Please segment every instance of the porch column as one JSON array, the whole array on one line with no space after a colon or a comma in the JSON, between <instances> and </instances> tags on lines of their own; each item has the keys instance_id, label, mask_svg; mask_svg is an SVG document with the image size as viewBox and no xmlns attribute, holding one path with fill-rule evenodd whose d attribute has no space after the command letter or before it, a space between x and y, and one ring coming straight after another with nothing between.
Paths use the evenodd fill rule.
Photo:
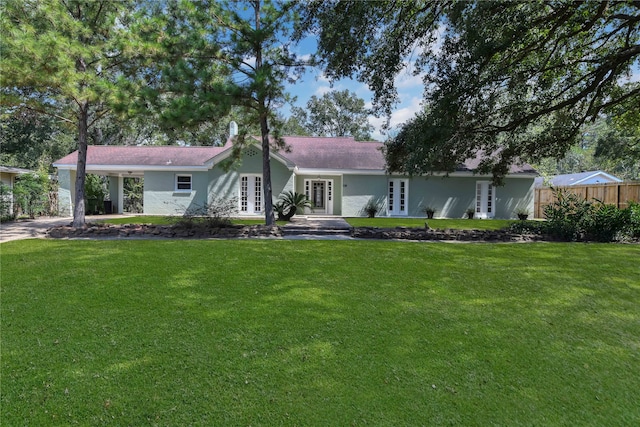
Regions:
<instances>
[{"instance_id":1,"label":"porch column","mask_svg":"<svg viewBox=\"0 0 640 427\"><path fill-rule=\"evenodd\" d=\"M117 177L118 183L118 188L117 193L118 197L117 206L117 213L119 214L123 214L124 196L124 179L121 175Z\"/></svg>"}]
</instances>

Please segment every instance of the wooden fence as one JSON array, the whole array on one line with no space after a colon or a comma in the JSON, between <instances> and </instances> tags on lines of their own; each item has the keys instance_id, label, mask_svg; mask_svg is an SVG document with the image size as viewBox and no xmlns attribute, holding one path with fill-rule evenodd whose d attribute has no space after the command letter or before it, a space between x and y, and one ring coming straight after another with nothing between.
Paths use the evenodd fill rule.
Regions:
<instances>
[{"instance_id":1,"label":"wooden fence","mask_svg":"<svg viewBox=\"0 0 640 427\"><path fill-rule=\"evenodd\" d=\"M615 183L584 185L578 186L556 187L554 188L565 190L578 195L587 200L597 199L606 204L611 204L623 209L628 206L628 202L632 201L640 203L640 182L624 182L622 183ZM535 188L534 214L535 218L544 218L544 207L552 203L556 200L552 189L548 187Z\"/></svg>"}]
</instances>

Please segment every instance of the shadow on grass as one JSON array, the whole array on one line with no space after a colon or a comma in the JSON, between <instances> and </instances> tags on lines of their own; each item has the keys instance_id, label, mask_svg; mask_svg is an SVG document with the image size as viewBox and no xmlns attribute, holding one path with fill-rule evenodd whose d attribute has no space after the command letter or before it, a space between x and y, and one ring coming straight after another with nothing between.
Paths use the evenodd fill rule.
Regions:
<instances>
[{"instance_id":1,"label":"shadow on grass","mask_svg":"<svg viewBox=\"0 0 640 427\"><path fill-rule=\"evenodd\" d=\"M558 244L488 245L425 244L393 242L227 241L28 241L2 244L3 373L3 419L9 424L29 421L34 424L60 423L189 424L395 424L534 424L605 423L611 419L637 420L638 360L636 338L640 334L638 250L637 246Z\"/></svg>"}]
</instances>

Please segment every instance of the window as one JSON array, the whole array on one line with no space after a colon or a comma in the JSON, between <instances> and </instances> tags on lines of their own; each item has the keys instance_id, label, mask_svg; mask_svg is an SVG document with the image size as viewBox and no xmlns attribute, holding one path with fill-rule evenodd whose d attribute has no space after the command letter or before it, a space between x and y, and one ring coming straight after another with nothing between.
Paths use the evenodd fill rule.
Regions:
<instances>
[{"instance_id":1,"label":"window","mask_svg":"<svg viewBox=\"0 0 640 427\"><path fill-rule=\"evenodd\" d=\"M175 191L179 191L188 192L192 190L192 176L190 175L176 175Z\"/></svg>"}]
</instances>

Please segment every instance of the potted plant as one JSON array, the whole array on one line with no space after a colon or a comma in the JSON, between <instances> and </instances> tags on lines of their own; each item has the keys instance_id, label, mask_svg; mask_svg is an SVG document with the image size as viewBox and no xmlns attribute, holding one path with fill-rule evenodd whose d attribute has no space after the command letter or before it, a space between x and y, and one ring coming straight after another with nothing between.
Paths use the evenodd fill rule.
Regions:
<instances>
[{"instance_id":1,"label":"potted plant","mask_svg":"<svg viewBox=\"0 0 640 427\"><path fill-rule=\"evenodd\" d=\"M423 211L426 215L428 219L432 219L434 216L435 212L435 208L431 207L432 206L428 206L423 208Z\"/></svg>"},{"instance_id":2,"label":"potted plant","mask_svg":"<svg viewBox=\"0 0 640 427\"><path fill-rule=\"evenodd\" d=\"M467 218L469 219L473 219L475 214L475 209L471 208L468 208L466 211Z\"/></svg>"},{"instance_id":3,"label":"potted plant","mask_svg":"<svg viewBox=\"0 0 640 427\"><path fill-rule=\"evenodd\" d=\"M380 209L380 205L377 203L372 199L370 199L367 203L363 209L363 211L367 214L368 218L374 218Z\"/></svg>"},{"instance_id":4,"label":"potted plant","mask_svg":"<svg viewBox=\"0 0 640 427\"><path fill-rule=\"evenodd\" d=\"M525 209L517 209L515 212L515 213L518 218L518 219L523 221L528 219L529 213L529 211Z\"/></svg>"}]
</instances>

